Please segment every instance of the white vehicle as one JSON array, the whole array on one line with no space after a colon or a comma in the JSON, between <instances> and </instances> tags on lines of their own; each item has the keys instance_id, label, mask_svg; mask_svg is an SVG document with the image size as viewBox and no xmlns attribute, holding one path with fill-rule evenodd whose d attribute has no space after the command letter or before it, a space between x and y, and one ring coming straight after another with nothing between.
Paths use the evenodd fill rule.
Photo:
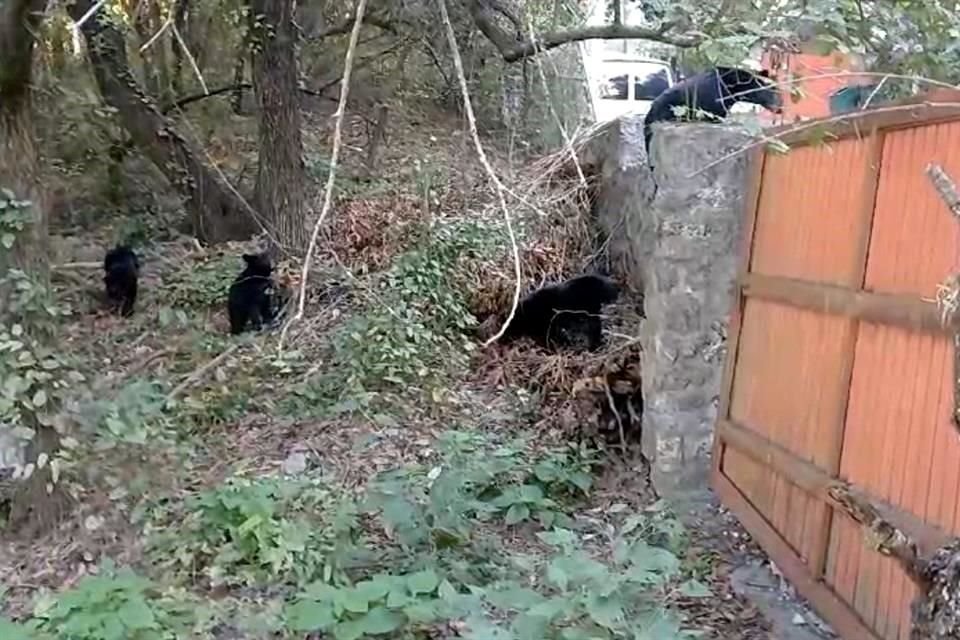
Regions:
<instances>
[{"instance_id":1,"label":"white vehicle","mask_svg":"<svg viewBox=\"0 0 960 640\"><path fill-rule=\"evenodd\" d=\"M675 83L675 77L669 64L661 60L645 58L631 59L627 58L611 59L607 58L599 64L598 74L601 80L594 84L593 99L597 122L610 121L626 114L646 114L654 99Z\"/></svg>"}]
</instances>

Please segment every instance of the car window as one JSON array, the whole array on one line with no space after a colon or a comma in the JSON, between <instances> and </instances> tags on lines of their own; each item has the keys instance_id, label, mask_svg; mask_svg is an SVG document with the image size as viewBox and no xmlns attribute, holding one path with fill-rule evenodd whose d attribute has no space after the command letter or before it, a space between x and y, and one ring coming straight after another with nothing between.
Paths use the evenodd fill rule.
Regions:
<instances>
[{"instance_id":1,"label":"car window","mask_svg":"<svg viewBox=\"0 0 960 640\"><path fill-rule=\"evenodd\" d=\"M628 100L628 76L624 74L609 78L601 85L600 92L601 99L614 100Z\"/></svg>"}]
</instances>

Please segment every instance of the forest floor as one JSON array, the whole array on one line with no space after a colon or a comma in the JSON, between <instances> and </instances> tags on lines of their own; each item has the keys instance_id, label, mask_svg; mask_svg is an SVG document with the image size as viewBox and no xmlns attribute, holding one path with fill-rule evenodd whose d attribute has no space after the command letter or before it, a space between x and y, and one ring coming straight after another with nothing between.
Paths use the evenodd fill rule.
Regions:
<instances>
[{"instance_id":1,"label":"forest floor","mask_svg":"<svg viewBox=\"0 0 960 640\"><path fill-rule=\"evenodd\" d=\"M563 629L580 631L563 637L768 638L769 626L755 608L732 591L729 571L759 553L733 519L718 514L711 527L690 527L648 488L634 433L608 444L595 396L578 383L637 366L638 314L629 299L612 309L608 344L600 354L547 354L527 345L482 347L470 336L471 316L506 307L512 291L510 252L501 215L459 120L426 109L392 113L389 136L372 175L364 167L367 128L362 118L351 119L336 205L307 286L307 313L280 345L280 330L233 338L226 332L225 293L253 242L205 248L174 232L160 205L106 223L72 207L55 225L56 298L72 308L60 327L61 348L93 386L71 405L77 444L68 476L77 505L57 530L40 538L4 537L0 550L2 613L20 624L4 638L292 638L296 637L553 638ZM593 242L576 185L542 179L542 165L513 166L510 150L486 141L502 176L517 195L511 203L520 228L525 287L582 269ZM120 236L135 239L144 264L136 314L127 320L105 315L99 297L102 253ZM241 175L252 157L252 118L224 137L206 143L228 173ZM317 112L308 126L307 149L328 149L326 114ZM279 280L295 289L300 271L290 260L281 264ZM321 185L328 167L317 154L307 154L312 177ZM149 174L131 158L128 175Z\"/></svg>"}]
</instances>

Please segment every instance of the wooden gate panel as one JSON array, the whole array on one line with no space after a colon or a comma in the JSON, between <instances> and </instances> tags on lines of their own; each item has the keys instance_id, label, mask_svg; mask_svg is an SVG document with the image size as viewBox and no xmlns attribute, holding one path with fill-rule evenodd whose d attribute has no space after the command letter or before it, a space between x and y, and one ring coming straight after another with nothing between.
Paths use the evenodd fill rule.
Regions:
<instances>
[{"instance_id":1,"label":"wooden gate panel","mask_svg":"<svg viewBox=\"0 0 960 640\"><path fill-rule=\"evenodd\" d=\"M903 329L863 322L858 335L855 366L852 378L840 476L876 497L946 531L957 531L956 505L960 497L957 484L957 468L960 464L960 446L950 416L953 400L951 381L951 340L945 336L915 333Z\"/></svg>"},{"instance_id":2,"label":"wooden gate panel","mask_svg":"<svg viewBox=\"0 0 960 640\"><path fill-rule=\"evenodd\" d=\"M795 308L757 299L751 299L745 304L738 356L738 364L754 374L734 379L730 409L731 419L807 460L823 465L830 456L829 439L841 426L838 420L845 397L839 385L824 385L823 381L837 378L842 365L843 349L852 329L847 319Z\"/></svg>"},{"instance_id":3,"label":"wooden gate panel","mask_svg":"<svg viewBox=\"0 0 960 640\"><path fill-rule=\"evenodd\" d=\"M876 502L886 517L929 548L943 541L945 530L960 534L960 440L951 421L953 348L933 300L939 283L959 265L960 233L923 171L934 162L960 180L960 106L925 104L852 117L855 122L822 124L839 138L822 147L801 143L785 156L759 152L750 189L745 243L720 406L715 450L714 487L794 585L847 640L906 640L909 633L909 604L915 590L896 565L865 545L863 530L835 509L829 490L839 476Z\"/></svg>"},{"instance_id":4,"label":"wooden gate panel","mask_svg":"<svg viewBox=\"0 0 960 640\"><path fill-rule=\"evenodd\" d=\"M957 224L948 213L923 171L932 162L940 164L949 175L960 176L960 122L917 127L888 133L885 137L880 179L876 202L865 286L869 290L887 293L916 294L929 298L936 296L937 286L954 267L960 247L957 242Z\"/></svg>"},{"instance_id":5,"label":"wooden gate panel","mask_svg":"<svg viewBox=\"0 0 960 640\"><path fill-rule=\"evenodd\" d=\"M850 139L836 142L828 146L799 148L785 156L771 155L766 161L756 223L751 270L762 274L849 285L857 278L859 249L857 240L864 195L863 182L868 179L867 171L870 148L866 140Z\"/></svg>"}]
</instances>

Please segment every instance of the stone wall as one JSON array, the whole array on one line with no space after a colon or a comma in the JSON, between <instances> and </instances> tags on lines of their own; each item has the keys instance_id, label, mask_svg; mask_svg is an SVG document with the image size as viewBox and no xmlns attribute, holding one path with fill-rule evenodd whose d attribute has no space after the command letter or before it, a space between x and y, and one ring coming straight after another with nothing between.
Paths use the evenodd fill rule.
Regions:
<instances>
[{"instance_id":1,"label":"stone wall","mask_svg":"<svg viewBox=\"0 0 960 640\"><path fill-rule=\"evenodd\" d=\"M737 154L709 167L714 162L743 147L751 138L736 126L709 124L658 125L651 151L656 169L651 175L643 150L642 118L629 118L614 125L602 141L601 184L596 213L602 228L609 235L608 253L612 269L643 294L646 319L639 331L643 347L643 452L652 465L651 478L660 494L676 496L707 489L711 448L725 354L726 332L740 247L746 167L746 155Z\"/></svg>"}]
</instances>

